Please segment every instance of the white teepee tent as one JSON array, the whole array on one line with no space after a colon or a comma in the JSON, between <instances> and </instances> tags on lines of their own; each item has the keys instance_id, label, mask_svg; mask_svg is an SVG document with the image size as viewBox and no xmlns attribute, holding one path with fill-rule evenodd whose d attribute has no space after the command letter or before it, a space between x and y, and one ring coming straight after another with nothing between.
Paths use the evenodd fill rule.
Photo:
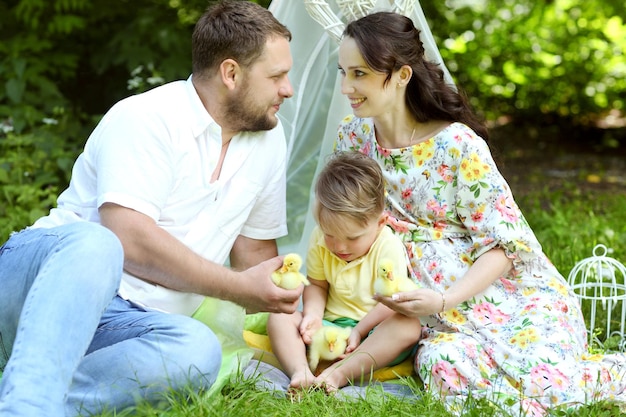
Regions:
<instances>
[{"instance_id":1,"label":"white teepee tent","mask_svg":"<svg viewBox=\"0 0 626 417\"><path fill-rule=\"evenodd\" d=\"M290 76L294 89L294 96L281 105L280 117L286 132L289 156L287 178L289 235L279 242L280 253L297 252L305 256L310 233L314 223L309 208L312 197L312 185L318 171L325 162L325 157L331 152L337 129L342 118L351 113L348 100L340 94L340 78L337 66L338 43L346 23L373 11L390 10L409 16L420 30L427 58L440 64L448 80L452 85L452 80L442 60L418 0L273 0L268 9L290 29L293 35L291 46L294 63Z\"/></svg>"}]
</instances>

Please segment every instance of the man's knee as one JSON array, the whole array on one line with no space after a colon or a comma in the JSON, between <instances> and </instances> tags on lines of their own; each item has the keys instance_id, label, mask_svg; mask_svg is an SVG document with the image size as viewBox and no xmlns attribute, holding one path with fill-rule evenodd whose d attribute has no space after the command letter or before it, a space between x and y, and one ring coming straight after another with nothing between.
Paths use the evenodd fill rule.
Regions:
<instances>
[{"instance_id":1,"label":"man's knee","mask_svg":"<svg viewBox=\"0 0 626 417\"><path fill-rule=\"evenodd\" d=\"M76 250L87 255L97 255L98 258L102 258L119 261L123 261L123 250L121 242L118 238L112 231L105 227L95 223L85 222L78 222L67 226L67 234L63 237L62 241Z\"/></svg>"},{"instance_id":2,"label":"man's knee","mask_svg":"<svg viewBox=\"0 0 626 417\"><path fill-rule=\"evenodd\" d=\"M190 378L193 380L199 380L199 383L207 387L215 382L221 365L222 357L222 351L220 342L212 330L204 324L192 318L185 317L182 321L180 331L181 333L179 357L186 363Z\"/></svg>"}]
</instances>

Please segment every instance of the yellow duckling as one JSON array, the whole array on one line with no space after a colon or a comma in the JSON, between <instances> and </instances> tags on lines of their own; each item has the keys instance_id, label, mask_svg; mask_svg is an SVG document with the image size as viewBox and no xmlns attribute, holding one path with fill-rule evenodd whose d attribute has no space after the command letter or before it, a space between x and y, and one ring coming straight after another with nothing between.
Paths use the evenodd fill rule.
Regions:
<instances>
[{"instance_id":1,"label":"yellow duckling","mask_svg":"<svg viewBox=\"0 0 626 417\"><path fill-rule=\"evenodd\" d=\"M300 271L302 264L302 258L296 253L289 253L284 258L282 267L276 271L272 273L271 278L276 285L285 289L293 289L298 288L300 284L309 285L310 283L306 277Z\"/></svg>"},{"instance_id":2,"label":"yellow duckling","mask_svg":"<svg viewBox=\"0 0 626 417\"><path fill-rule=\"evenodd\" d=\"M377 271L377 275L374 282L374 293L386 296L390 296L396 293L413 290L419 288L418 285L405 275L395 275L393 269L393 262L386 258L380 260Z\"/></svg>"},{"instance_id":3,"label":"yellow duckling","mask_svg":"<svg viewBox=\"0 0 626 417\"><path fill-rule=\"evenodd\" d=\"M317 369L320 359L331 361L337 359L340 355L344 354L348 343L348 339L352 330L352 327L342 327L331 325L327 325L319 328L313 336L308 350L309 360L309 365L312 372Z\"/></svg>"}]
</instances>

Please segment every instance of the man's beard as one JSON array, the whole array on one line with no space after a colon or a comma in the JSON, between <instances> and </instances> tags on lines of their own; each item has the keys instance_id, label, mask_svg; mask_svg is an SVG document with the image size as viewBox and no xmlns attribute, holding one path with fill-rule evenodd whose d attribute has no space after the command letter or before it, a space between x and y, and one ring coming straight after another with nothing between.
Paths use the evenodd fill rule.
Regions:
<instances>
[{"instance_id":1,"label":"man's beard","mask_svg":"<svg viewBox=\"0 0 626 417\"><path fill-rule=\"evenodd\" d=\"M228 120L229 125L231 125L235 131L265 131L273 129L277 124L277 119L269 116L267 107L263 107L254 101L253 95L250 90L248 83L244 81L244 83L239 91L233 96L227 98L225 105L225 114Z\"/></svg>"}]
</instances>

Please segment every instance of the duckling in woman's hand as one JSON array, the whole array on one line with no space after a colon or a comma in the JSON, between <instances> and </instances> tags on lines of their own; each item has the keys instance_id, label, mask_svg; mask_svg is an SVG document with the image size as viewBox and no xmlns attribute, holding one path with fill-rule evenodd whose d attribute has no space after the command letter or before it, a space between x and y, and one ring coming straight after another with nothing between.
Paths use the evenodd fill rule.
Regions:
<instances>
[{"instance_id":1,"label":"duckling in woman's hand","mask_svg":"<svg viewBox=\"0 0 626 417\"><path fill-rule=\"evenodd\" d=\"M386 258L380 260L377 271L377 275L374 282L374 293L386 296L391 296L396 293L413 290L419 288L418 285L405 275L395 275L393 269L393 262Z\"/></svg>"},{"instance_id":2,"label":"duckling in woman's hand","mask_svg":"<svg viewBox=\"0 0 626 417\"><path fill-rule=\"evenodd\" d=\"M333 360L344 354L347 347L349 337L352 331L352 327L342 327L331 325L327 325L319 328L313 336L311 344L308 349L309 359L309 366L312 372L316 370L320 360Z\"/></svg>"},{"instance_id":3,"label":"duckling in woman's hand","mask_svg":"<svg viewBox=\"0 0 626 417\"><path fill-rule=\"evenodd\" d=\"M310 283L306 277L300 271L302 264L302 258L296 253L286 254L283 260L283 264L281 268L272 273L271 278L276 285L285 289L293 289L298 288L300 284L309 285Z\"/></svg>"}]
</instances>

